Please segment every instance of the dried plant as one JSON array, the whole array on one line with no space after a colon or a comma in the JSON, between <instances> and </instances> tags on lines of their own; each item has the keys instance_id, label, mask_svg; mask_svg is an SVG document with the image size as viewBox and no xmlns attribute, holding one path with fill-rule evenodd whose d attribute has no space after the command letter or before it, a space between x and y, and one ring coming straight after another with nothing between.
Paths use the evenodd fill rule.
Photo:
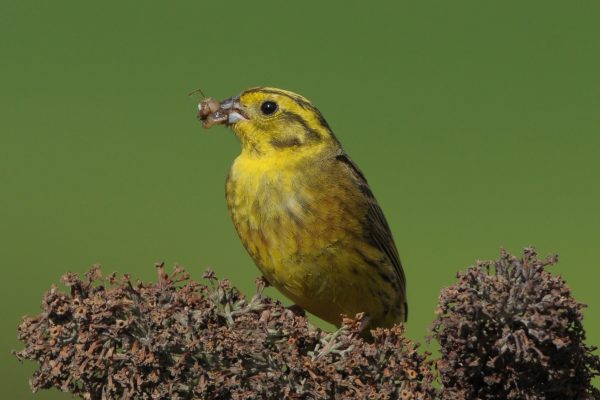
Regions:
<instances>
[{"instance_id":1,"label":"dried plant","mask_svg":"<svg viewBox=\"0 0 600 400\"><path fill-rule=\"evenodd\" d=\"M442 291L439 301L438 315L433 327L434 336L440 343L442 356L438 363L443 389L441 395L442 399L599 399L600 392L591 386L591 379L600 373L600 360L584 342L585 334L582 324L582 305L573 298L568 287L560 277L553 276L544 268L557 262L557 258L538 259L536 252L528 247L520 259L503 252L499 261L478 262L476 266L458 274L458 282Z\"/></svg>"},{"instance_id":2,"label":"dried plant","mask_svg":"<svg viewBox=\"0 0 600 400\"><path fill-rule=\"evenodd\" d=\"M346 319L343 327L332 333L326 333L308 324L307 320L273 300L262 296L263 280L257 280L257 294L248 300L226 280L218 281L211 271L204 274L209 284L203 285L190 280L180 267L168 275L161 264L158 268L158 283L132 283L127 275L120 280L113 274L103 278L99 267L94 267L83 280L74 274L64 275L63 282L71 289L68 294L53 286L44 296L41 315L24 318L19 328L19 339L27 346L16 354L18 358L36 361L40 365L30 382L33 390L55 387L87 399L389 399L434 399L436 391L433 387L432 362L416 351L417 346L406 339L402 327L374 330L372 341L367 342L360 338L361 316L354 320Z\"/></svg>"},{"instance_id":3,"label":"dried plant","mask_svg":"<svg viewBox=\"0 0 600 400\"><path fill-rule=\"evenodd\" d=\"M429 355L416 352L418 345L406 340L402 326L373 331L369 342L361 338L362 315L344 321L344 327L329 334L310 325L305 318L262 295L266 282L257 279L257 293L248 300L226 280L219 281L210 270L204 274L207 284L194 283L180 267L169 274L158 264L158 283L132 283L127 275L117 280L115 273L103 278L99 267L93 267L83 280L74 274L64 275L63 282L71 291L66 293L53 286L44 297L41 315L24 318L19 328L19 337L27 347L16 354L18 358L37 361L39 366L31 381L32 390L55 387L87 399L450 399L600 399L600 392L591 385L591 380L600 374L600 358L592 353L596 349L584 345L585 335L582 324L582 305L574 300L565 282L544 269L557 261L556 256L540 260L533 249L526 249L522 258L516 258L503 251L499 260L482 262L458 275L458 283L442 291L432 333L441 345L441 357L437 362L442 388L438 391L432 386L435 379Z\"/></svg>"}]
</instances>

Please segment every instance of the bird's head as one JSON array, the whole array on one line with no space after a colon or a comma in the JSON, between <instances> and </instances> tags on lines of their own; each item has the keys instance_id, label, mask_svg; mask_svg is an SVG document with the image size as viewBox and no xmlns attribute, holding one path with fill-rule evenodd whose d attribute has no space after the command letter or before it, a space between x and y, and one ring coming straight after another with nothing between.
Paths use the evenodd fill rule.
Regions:
<instances>
[{"instance_id":1,"label":"bird's head","mask_svg":"<svg viewBox=\"0 0 600 400\"><path fill-rule=\"evenodd\" d=\"M215 123L224 123L230 127L241 141L245 151L266 155L283 151L295 151L299 149L305 149L311 146L316 147L337 145L338 143L327 123L319 111L305 98L295 93L279 89L267 87L256 87L243 92L238 96L232 97L219 103L218 109L212 110L209 106L203 120L213 118L211 125ZM216 109L216 101L212 107Z\"/></svg>"}]
</instances>

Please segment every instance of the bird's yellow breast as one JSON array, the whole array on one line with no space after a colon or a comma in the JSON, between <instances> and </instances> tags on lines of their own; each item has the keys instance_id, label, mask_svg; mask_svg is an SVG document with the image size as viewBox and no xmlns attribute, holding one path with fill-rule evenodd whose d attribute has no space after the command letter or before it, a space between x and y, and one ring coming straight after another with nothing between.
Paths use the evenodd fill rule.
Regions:
<instances>
[{"instance_id":1,"label":"bird's yellow breast","mask_svg":"<svg viewBox=\"0 0 600 400\"><path fill-rule=\"evenodd\" d=\"M356 204L359 198L348 175L339 173L332 161L315 155L310 158L279 157L257 159L243 152L235 161L228 176L226 191L228 207L241 240L261 271L270 283L303 308L332 323L340 323L340 314L353 315L357 312L368 311L372 314L383 311L382 301L392 302L393 289L364 262L364 258L381 259L380 251L358 239L362 233L360 222L367 207Z\"/></svg>"},{"instance_id":2,"label":"bird's yellow breast","mask_svg":"<svg viewBox=\"0 0 600 400\"><path fill-rule=\"evenodd\" d=\"M288 160L259 160L241 155L236 160L230 172L227 184L227 199L230 212L237 230L245 246L269 281L276 286L283 286L285 291L295 292L295 286L311 286L310 279L318 275L318 271L311 271L309 258L315 259L322 256L328 246L335 238L332 230L327 230L320 220L333 217L324 215L320 207L314 207L319 201L319 195L311 186L307 180L306 171Z\"/></svg>"}]
</instances>

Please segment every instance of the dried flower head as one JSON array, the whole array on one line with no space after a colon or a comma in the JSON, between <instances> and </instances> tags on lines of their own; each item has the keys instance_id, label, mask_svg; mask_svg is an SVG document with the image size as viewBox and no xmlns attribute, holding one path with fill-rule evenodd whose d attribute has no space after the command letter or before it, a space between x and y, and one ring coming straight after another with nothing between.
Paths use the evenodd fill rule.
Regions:
<instances>
[{"instance_id":1,"label":"dried flower head","mask_svg":"<svg viewBox=\"0 0 600 400\"><path fill-rule=\"evenodd\" d=\"M433 327L434 336L440 343L442 356L438 363L443 388L442 399L595 399L600 398L600 392L591 386L591 379L599 374L600 360L584 342L585 334L582 324L582 305L573 298L568 287L560 277L553 276L544 268L557 262L556 256L540 260L533 248L526 248L522 258L514 257L503 251L499 260L482 262L458 275L458 282L442 291L439 301L438 315Z\"/></svg>"},{"instance_id":2,"label":"dried flower head","mask_svg":"<svg viewBox=\"0 0 600 400\"><path fill-rule=\"evenodd\" d=\"M433 386L432 362L415 350L417 346L405 338L402 327L374 330L372 342L366 342L360 337L361 316L356 320L348 319L343 327L332 333L326 333L308 324L306 318L285 308L279 303L261 295L266 282L257 280L257 294L248 300L226 280L219 281L211 270L204 273L208 286L191 281L181 267L169 275L161 263L157 267L158 283L132 283L127 274L120 280L114 273L104 277L97 265L82 279L74 274L66 274L62 280L71 290L67 294L54 287L44 296L42 313L34 317L25 317L19 328L19 337L26 347L16 354L18 358L36 361L40 364L31 381L33 390L54 387L87 399L314 399L412 398L417 399L434 399L436 392Z\"/></svg>"}]
</instances>

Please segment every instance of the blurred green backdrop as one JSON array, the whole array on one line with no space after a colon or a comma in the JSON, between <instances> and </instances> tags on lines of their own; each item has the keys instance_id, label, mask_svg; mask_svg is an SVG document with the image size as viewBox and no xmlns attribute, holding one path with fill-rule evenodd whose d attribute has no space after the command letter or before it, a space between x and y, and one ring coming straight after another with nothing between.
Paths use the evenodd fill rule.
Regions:
<instances>
[{"instance_id":1,"label":"blurred green backdrop","mask_svg":"<svg viewBox=\"0 0 600 400\"><path fill-rule=\"evenodd\" d=\"M391 224L407 273L411 309L408 336L421 341L433 317L439 289L453 282L455 273L479 259L496 257L501 245L516 253L531 243L543 254L560 252L561 263L552 270L563 275L580 301L589 304L585 322L590 343L600 344L600 308L598 255L600 214L600 2L539 1L305 2L159 2L3 1L0 7L0 180L0 241L3 269L0 375L5 398L32 399L27 383L33 363L19 364L9 351L20 347L15 333L21 315L38 312L42 293L66 271L84 272L92 263L101 263L106 271L130 272L135 278L155 279L154 261L185 265L196 279L208 265L247 292L252 292L257 270L241 246L227 214L224 198L224 178L239 148L233 135L222 127L204 132L195 117L197 103L185 95L199 86L210 96L223 99L254 85L270 85L297 91L312 100L322 111L347 150L365 172ZM64 399L70 396L53 391L35 395L39 399Z\"/></svg>"}]
</instances>

